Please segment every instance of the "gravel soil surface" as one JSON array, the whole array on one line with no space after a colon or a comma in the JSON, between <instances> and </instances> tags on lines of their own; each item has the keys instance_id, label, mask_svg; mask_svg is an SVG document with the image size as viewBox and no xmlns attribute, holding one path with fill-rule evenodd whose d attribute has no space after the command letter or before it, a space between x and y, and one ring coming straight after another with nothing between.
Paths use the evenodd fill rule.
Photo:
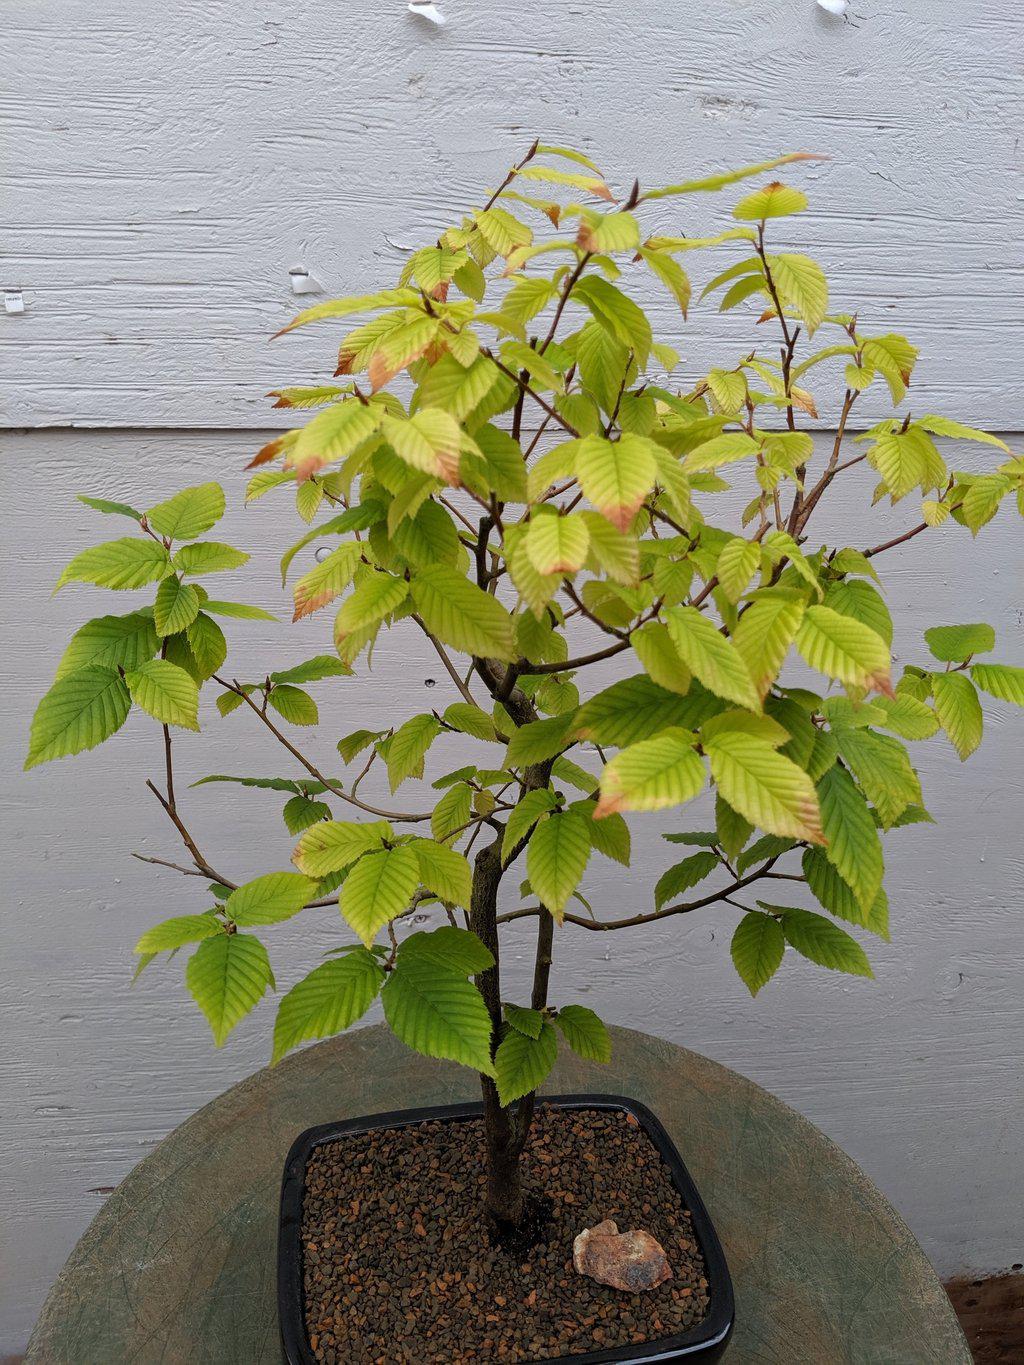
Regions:
<instances>
[{"instance_id":1,"label":"gravel soil surface","mask_svg":"<svg viewBox=\"0 0 1024 1365\"><path fill-rule=\"evenodd\" d=\"M316 1359L329 1365L461 1365L465 1362L528 1362L649 1341L690 1328L706 1314L708 1299L704 1264L687 1213L656 1148L633 1117L617 1111L566 1111L540 1105L524 1161L531 1187L553 1200L554 1214L540 1243L516 1258L490 1245L481 1212L484 1176L480 1121L426 1122L405 1128L380 1130L316 1147L306 1168L302 1234L307 1333ZM605 1219L650 1232L665 1248L673 1278L652 1291L634 1295L602 1286L573 1271L572 1251L575 1234Z\"/></svg>"}]
</instances>

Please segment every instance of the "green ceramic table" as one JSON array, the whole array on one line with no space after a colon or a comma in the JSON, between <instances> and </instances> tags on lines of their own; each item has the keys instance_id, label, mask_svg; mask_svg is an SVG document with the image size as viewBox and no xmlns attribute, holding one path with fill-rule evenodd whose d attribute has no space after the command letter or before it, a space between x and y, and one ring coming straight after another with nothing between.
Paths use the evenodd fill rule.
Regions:
<instances>
[{"instance_id":1,"label":"green ceramic table","mask_svg":"<svg viewBox=\"0 0 1024 1365\"><path fill-rule=\"evenodd\" d=\"M275 1293L275 1251L278 1187L283 1160L294 1137L308 1126L350 1116L476 1097L474 1078L465 1070L408 1052L384 1027L372 1027L310 1048L234 1087L180 1126L131 1173L94 1219L49 1294L28 1349L30 1365L258 1365L280 1361ZM750 1081L694 1053L637 1032L616 1029L613 1063L603 1068L562 1054L548 1086L552 1092L606 1091L634 1096L658 1113L696 1179L724 1244L735 1286L737 1325L726 1361L814 1365L970 1365L970 1354L936 1274L902 1220L851 1160L812 1125Z\"/></svg>"}]
</instances>

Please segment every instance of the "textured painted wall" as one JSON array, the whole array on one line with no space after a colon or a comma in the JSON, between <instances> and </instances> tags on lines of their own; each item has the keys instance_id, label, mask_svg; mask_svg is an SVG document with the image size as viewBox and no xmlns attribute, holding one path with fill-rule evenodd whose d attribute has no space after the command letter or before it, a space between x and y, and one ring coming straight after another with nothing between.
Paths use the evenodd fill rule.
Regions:
<instances>
[{"instance_id":1,"label":"textured painted wall","mask_svg":"<svg viewBox=\"0 0 1024 1365\"><path fill-rule=\"evenodd\" d=\"M241 465L260 440L266 388L324 372L325 333L268 345L265 338L294 308L287 271L303 265L333 294L392 276L404 252L489 184L536 133L585 145L622 182L636 170L649 183L804 146L834 158L807 173L817 206L792 232L830 267L836 300L882 329L897 318L924 350L912 403L1011 432L1024 427L1013 353L1021 324L1020 13L1001 4L854 0L852 23L833 21L810 0L715 0L706 6L547 3L532 22L495 0L450 0L443 31L414 19L399 0L328 7L305 0L122 6L37 0L8 15L2 288L23 291L25 313L0 317L0 425L31 429L5 437L2 599L7 631L3 688L4 1046L0 1052L0 1351L22 1345L46 1287L104 1194L172 1125L265 1059L272 1006L267 1002L219 1054L181 988L179 964L153 969L129 992L131 942L158 915L196 908L193 884L131 861L128 850L176 856L141 783L157 762L151 728L133 719L114 743L78 760L19 775L28 718L70 630L104 599L90 588L48 596L62 563L108 528L69 499L79 489L149 502L187 482L219 476L236 496L224 536L257 551L255 601L281 603L275 559L296 528L269 504L238 510ZM1022 1007L1019 986L1023 719L992 701L985 745L967 769L937 743L922 751L922 778L939 826L905 830L890 841L894 943L872 948L878 982L848 981L795 963L753 1004L727 962L728 919L714 913L613 940L567 931L557 982L560 999L586 998L610 1017L700 1049L762 1082L826 1129L881 1183L943 1271L996 1269L1020 1258L1020 1216L1007 1196L1020 1172ZM1005 513L987 529L976 557L960 528L911 542L889 566L899 657L918 657L923 624L984 618L998 625L1007 661L1024 663L1024 563L1019 526ZM334 690L325 741L366 719L383 723L450 698L436 658L407 633L379 649L371 681ZM248 877L279 864L289 846L274 800L209 786L187 794L188 808L225 865ZM280 771L277 756L238 714L177 745L186 773ZM594 861L585 888L597 907L644 901L672 855L653 821L642 824L633 872ZM866 511L870 483L856 474L821 524L848 543L873 543L905 528L910 512ZM655 316L695 372L743 345L741 320L697 317L685 331L660 303ZM317 621L297 628L234 625L235 663L303 658L324 643ZM330 913L273 932L281 982L293 981L331 941ZM696 231L726 212L711 200L663 220ZM511 938L516 973L526 974L527 939Z\"/></svg>"}]
</instances>

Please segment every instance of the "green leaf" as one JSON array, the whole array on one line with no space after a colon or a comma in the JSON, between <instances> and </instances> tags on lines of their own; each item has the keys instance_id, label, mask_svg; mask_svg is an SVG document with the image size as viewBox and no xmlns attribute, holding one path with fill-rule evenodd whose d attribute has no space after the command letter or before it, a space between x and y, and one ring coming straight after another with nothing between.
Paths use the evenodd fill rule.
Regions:
<instances>
[{"instance_id":1,"label":"green leaf","mask_svg":"<svg viewBox=\"0 0 1024 1365\"><path fill-rule=\"evenodd\" d=\"M591 1009L577 1005L571 1005L560 1008L555 1017L555 1023L572 1050L583 1059L607 1064L611 1059L611 1039L606 1026Z\"/></svg>"},{"instance_id":2,"label":"green leaf","mask_svg":"<svg viewBox=\"0 0 1024 1365\"><path fill-rule=\"evenodd\" d=\"M403 962L412 957L448 972L463 976L481 973L494 966L494 957L475 933L452 926L445 925L431 931L418 931L402 941L397 956Z\"/></svg>"},{"instance_id":3,"label":"green leaf","mask_svg":"<svg viewBox=\"0 0 1024 1365\"><path fill-rule=\"evenodd\" d=\"M535 1040L539 1038L545 1021L543 1015L537 1010L521 1007L511 1003L505 1003L504 1008L505 1020L512 1028Z\"/></svg>"},{"instance_id":4,"label":"green leaf","mask_svg":"<svg viewBox=\"0 0 1024 1365\"><path fill-rule=\"evenodd\" d=\"M800 596L786 589L772 589L754 598L740 618L733 636L733 645L746 664L759 695L763 698L777 677L802 620L806 604Z\"/></svg>"},{"instance_id":5,"label":"green leaf","mask_svg":"<svg viewBox=\"0 0 1024 1365\"><path fill-rule=\"evenodd\" d=\"M536 1039L514 1028L510 1028L496 1051L494 1062L500 1103L506 1106L537 1089L553 1068L557 1054L557 1036L552 1025L545 1020Z\"/></svg>"},{"instance_id":6,"label":"green leaf","mask_svg":"<svg viewBox=\"0 0 1024 1365\"><path fill-rule=\"evenodd\" d=\"M163 545L147 538L126 537L89 548L77 555L63 571L54 590L56 592L68 582L83 582L118 590L134 589L164 578L171 570L169 554Z\"/></svg>"},{"instance_id":7,"label":"green leaf","mask_svg":"<svg viewBox=\"0 0 1024 1365\"><path fill-rule=\"evenodd\" d=\"M230 618L250 620L275 621L279 618L261 608L247 604L207 599L202 605L206 612Z\"/></svg>"},{"instance_id":8,"label":"green leaf","mask_svg":"<svg viewBox=\"0 0 1024 1365\"><path fill-rule=\"evenodd\" d=\"M190 943L198 942L223 932L223 925L211 914L175 916L152 927L141 936L134 948L134 954L151 956L163 951L173 951Z\"/></svg>"},{"instance_id":9,"label":"green leaf","mask_svg":"<svg viewBox=\"0 0 1024 1365\"><path fill-rule=\"evenodd\" d=\"M770 218L786 216L798 213L806 209L808 203L807 196L801 191L775 181L747 196L738 203L733 210L733 217L740 221L763 221Z\"/></svg>"},{"instance_id":10,"label":"green leaf","mask_svg":"<svg viewBox=\"0 0 1024 1365\"><path fill-rule=\"evenodd\" d=\"M527 553L536 570L541 574L564 573L571 574L576 572L585 564L591 540L587 526L580 515L561 516L551 508L535 512L530 522L525 541Z\"/></svg>"},{"instance_id":11,"label":"green leaf","mask_svg":"<svg viewBox=\"0 0 1024 1365\"><path fill-rule=\"evenodd\" d=\"M655 889L655 901L656 909L660 910L666 903L702 881L720 866L718 858L713 852L705 851L693 854L667 870L660 878Z\"/></svg>"},{"instance_id":12,"label":"green leaf","mask_svg":"<svg viewBox=\"0 0 1024 1365\"><path fill-rule=\"evenodd\" d=\"M319 711L313 698L305 690L286 684L274 686L268 694L267 699L271 707L290 723L302 726L313 726L319 723Z\"/></svg>"},{"instance_id":13,"label":"green leaf","mask_svg":"<svg viewBox=\"0 0 1024 1365\"><path fill-rule=\"evenodd\" d=\"M722 730L709 738L706 745L712 776L725 800L752 824L776 835L820 843L824 841L817 795L808 773L763 741L735 730Z\"/></svg>"},{"instance_id":14,"label":"green leaf","mask_svg":"<svg viewBox=\"0 0 1024 1365\"><path fill-rule=\"evenodd\" d=\"M250 555L227 544L211 541L203 541L182 546L173 557L173 565L183 574L199 575L230 570L240 567L249 561Z\"/></svg>"},{"instance_id":15,"label":"green leaf","mask_svg":"<svg viewBox=\"0 0 1024 1365\"><path fill-rule=\"evenodd\" d=\"M143 662L137 669L125 673L125 682L134 702L158 722L191 730L198 730L198 689L195 682L185 670L165 660L155 659Z\"/></svg>"},{"instance_id":16,"label":"green leaf","mask_svg":"<svg viewBox=\"0 0 1024 1365\"><path fill-rule=\"evenodd\" d=\"M385 573L375 573L364 579L341 607L336 620L335 639L339 641L354 633L375 625L398 609L405 601L410 587L405 580Z\"/></svg>"},{"instance_id":17,"label":"green leaf","mask_svg":"<svg viewBox=\"0 0 1024 1365\"><path fill-rule=\"evenodd\" d=\"M199 596L194 586L182 582L177 576L172 574L161 581L157 590L153 613L154 624L159 635L166 636L184 631L198 616L200 604Z\"/></svg>"},{"instance_id":18,"label":"green leaf","mask_svg":"<svg viewBox=\"0 0 1024 1365\"><path fill-rule=\"evenodd\" d=\"M414 851L418 860L420 880L425 887L439 897L443 902L469 908L472 883L472 874L469 864L463 855L444 845L428 839L417 839L407 846Z\"/></svg>"},{"instance_id":19,"label":"green leaf","mask_svg":"<svg viewBox=\"0 0 1024 1365\"><path fill-rule=\"evenodd\" d=\"M227 643L224 635L217 623L206 613L200 612L187 629L187 641L199 673L197 681L209 678L224 662L227 656Z\"/></svg>"},{"instance_id":20,"label":"green leaf","mask_svg":"<svg viewBox=\"0 0 1024 1365\"><path fill-rule=\"evenodd\" d=\"M572 301L584 304L603 328L619 342L633 352L637 365L643 368L646 364L651 344L651 329L649 321L641 308L613 284L598 275L588 275L578 281L572 291Z\"/></svg>"},{"instance_id":21,"label":"green leaf","mask_svg":"<svg viewBox=\"0 0 1024 1365\"><path fill-rule=\"evenodd\" d=\"M626 532L644 500L652 490L656 475L656 466L650 440L625 432L616 443L595 435L584 437L578 448L575 467L582 491L599 513L621 532Z\"/></svg>"},{"instance_id":22,"label":"green leaf","mask_svg":"<svg viewBox=\"0 0 1024 1365\"><path fill-rule=\"evenodd\" d=\"M491 717L480 707L466 702L457 702L448 706L443 715L445 724L461 732L485 741L492 741L498 739L495 724Z\"/></svg>"},{"instance_id":23,"label":"green leaf","mask_svg":"<svg viewBox=\"0 0 1024 1365\"><path fill-rule=\"evenodd\" d=\"M937 718L931 708L921 701L905 692L898 692L894 699L880 697L871 704L882 712L884 719L879 719L878 724L908 740L919 740L931 737L939 727Z\"/></svg>"},{"instance_id":24,"label":"green leaf","mask_svg":"<svg viewBox=\"0 0 1024 1365\"><path fill-rule=\"evenodd\" d=\"M591 853L591 843L586 821L576 812L558 812L548 816L533 831L527 849L527 874L534 891L543 904L560 924L567 903L583 875Z\"/></svg>"},{"instance_id":25,"label":"green leaf","mask_svg":"<svg viewBox=\"0 0 1024 1365\"><path fill-rule=\"evenodd\" d=\"M760 449L759 443L745 432L738 431L718 435L696 447L684 458L683 469L688 475L715 469L753 455Z\"/></svg>"},{"instance_id":26,"label":"green leaf","mask_svg":"<svg viewBox=\"0 0 1024 1365\"><path fill-rule=\"evenodd\" d=\"M729 641L720 634L711 620L694 607L674 607L665 612L665 620L673 642L683 661L695 676L713 693L755 711L761 711L761 698L744 659Z\"/></svg>"},{"instance_id":27,"label":"green leaf","mask_svg":"<svg viewBox=\"0 0 1024 1365\"><path fill-rule=\"evenodd\" d=\"M346 869L366 852L380 848L385 838L393 838L393 832L389 822L381 820L360 823L353 821L328 821L318 824L305 832L300 839L293 854L293 861L302 873L316 880Z\"/></svg>"},{"instance_id":28,"label":"green leaf","mask_svg":"<svg viewBox=\"0 0 1024 1365\"><path fill-rule=\"evenodd\" d=\"M224 905L224 912L239 925L246 926L273 924L290 918L316 896L317 882L297 873L276 872L259 877L240 886L229 895Z\"/></svg>"},{"instance_id":29,"label":"green leaf","mask_svg":"<svg viewBox=\"0 0 1024 1365\"><path fill-rule=\"evenodd\" d=\"M882 597L872 585L861 581L847 581L832 584L827 591L824 604L841 614L852 617L868 627L881 637L885 643L891 647L893 636L893 622L888 609Z\"/></svg>"},{"instance_id":30,"label":"green leaf","mask_svg":"<svg viewBox=\"0 0 1024 1365\"><path fill-rule=\"evenodd\" d=\"M649 676L661 687L684 696L689 692L692 679L690 671L683 663L666 626L659 621L651 621L631 633L630 644Z\"/></svg>"},{"instance_id":31,"label":"green leaf","mask_svg":"<svg viewBox=\"0 0 1024 1365\"><path fill-rule=\"evenodd\" d=\"M808 335L812 336L823 321L828 309L828 286L824 273L816 262L803 255L787 253L767 257L770 271L783 304L788 305L795 309L803 319Z\"/></svg>"},{"instance_id":32,"label":"green leaf","mask_svg":"<svg viewBox=\"0 0 1024 1365\"><path fill-rule=\"evenodd\" d=\"M459 1062L487 1075L494 1076L495 1072L490 1053L491 1020L479 990L470 982L456 975L438 971L435 964L412 955L397 964L384 986L382 998L386 1020L398 1038L408 1046L425 1055Z\"/></svg>"},{"instance_id":33,"label":"green leaf","mask_svg":"<svg viewBox=\"0 0 1024 1365\"><path fill-rule=\"evenodd\" d=\"M303 795L295 795L287 801L283 809L283 819L288 832L296 836L318 821L331 818L331 809L326 803L313 800Z\"/></svg>"},{"instance_id":34,"label":"green leaf","mask_svg":"<svg viewBox=\"0 0 1024 1365\"><path fill-rule=\"evenodd\" d=\"M441 564L422 568L412 583L412 597L417 609L428 627L441 641L469 654L509 661L515 657L513 617L493 596L483 591L456 570Z\"/></svg>"},{"instance_id":35,"label":"green leaf","mask_svg":"<svg viewBox=\"0 0 1024 1365\"><path fill-rule=\"evenodd\" d=\"M796 161L818 159L811 154L805 153L792 153L728 172L718 173L699 179L672 185L664 188L644 191L642 198L647 200L692 193L717 191L742 179L758 175ZM718 238L706 243L696 240L695 245L713 244ZM723 234L723 239L736 236L737 232Z\"/></svg>"},{"instance_id":36,"label":"green leaf","mask_svg":"<svg viewBox=\"0 0 1024 1365\"><path fill-rule=\"evenodd\" d=\"M543 815L556 807L556 797L549 787L526 792L508 816L502 843L502 860L506 865L511 857L513 851Z\"/></svg>"},{"instance_id":37,"label":"green leaf","mask_svg":"<svg viewBox=\"0 0 1024 1365\"><path fill-rule=\"evenodd\" d=\"M340 908L343 916L367 947L371 946L379 929L408 907L419 882L419 865L415 852L406 845L394 848L365 854L351 869L343 885L340 898Z\"/></svg>"},{"instance_id":38,"label":"green leaf","mask_svg":"<svg viewBox=\"0 0 1024 1365\"><path fill-rule=\"evenodd\" d=\"M572 712L528 723L514 732L510 740L505 758L505 767L515 767L538 763L554 757L571 745L575 722L575 716Z\"/></svg>"},{"instance_id":39,"label":"green leaf","mask_svg":"<svg viewBox=\"0 0 1024 1365\"><path fill-rule=\"evenodd\" d=\"M932 627L924 632L924 638L934 658L943 662L963 662L976 653L989 652L995 648L995 633L993 628L985 623L965 625Z\"/></svg>"},{"instance_id":40,"label":"green leaf","mask_svg":"<svg viewBox=\"0 0 1024 1365\"><path fill-rule=\"evenodd\" d=\"M738 535L727 541L720 552L716 565L716 575L729 602L737 603L760 565L761 555L760 545Z\"/></svg>"},{"instance_id":41,"label":"green leaf","mask_svg":"<svg viewBox=\"0 0 1024 1365\"><path fill-rule=\"evenodd\" d=\"M444 840L453 836L467 825L471 817L473 790L464 782L458 782L447 790L437 803L431 816L431 831L435 839Z\"/></svg>"},{"instance_id":42,"label":"green leaf","mask_svg":"<svg viewBox=\"0 0 1024 1365\"><path fill-rule=\"evenodd\" d=\"M328 677L351 675L351 669L334 655L319 654L288 669L272 672L269 677L274 684L302 684L322 680Z\"/></svg>"},{"instance_id":43,"label":"green leaf","mask_svg":"<svg viewBox=\"0 0 1024 1365\"><path fill-rule=\"evenodd\" d=\"M933 673L932 683L935 711L942 727L961 760L965 761L981 742L983 731L983 714L976 688L972 682L963 672Z\"/></svg>"},{"instance_id":44,"label":"green leaf","mask_svg":"<svg viewBox=\"0 0 1024 1365\"><path fill-rule=\"evenodd\" d=\"M597 801L589 798L571 803L569 809L580 812L586 818L592 846L596 851L626 867L630 866L631 848L631 839L628 823L619 815L611 813L596 821L593 817Z\"/></svg>"},{"instance_id":45,"label":"green leaf","mask_svg":"<svg viewBox=\"0 0 1024 1365\"><path fill-rule=\"evenodd\" d=\"M255 1007L273 980L266 950L260 941L250 934L218 934L203 941L186 966L186 986L208 1020L217 1046L222 1046L228 1035L241 1019Z\"/></svg>"},{"instance_id":46,"label":"green leaf","mask_svg":"<svg viewBox=\"0 0 1024 1365\"><path fill-rule=\"evenodd\" d=\"M759 863L777 858L796 845L794 840L773 835L763 835L741 853L736 862L736 873L741 876L749 869Z\"/></svg>"},{"instance_id":47,"label":"green leaf","mask_svg":"<svg viewBox=\"0 0 1024 1365\"><path fill-rule=\"evenodd\" d=\"M716 794L715 814L718 843L728 859L735 859L749 841L753 826L745 818L730 805L719 790Z\"/></svg>"},{"instance_id":48,"label":"green leaf","mask_svg":"<svg viewBox=\"0 0 1024 1365\"><path fill-rule=\"evenodd\" d=\"M225 500L223 489L215 481L185 489L150 509L146 514L147 521L151 528L169 539L191 540L211 529L224 514Z\"/></svg>"},{"instance_id":49,"label":"green leaf","mask_svg":"<svg viewBox=\"0 0 1024 1365\"><path fill-rule=\"evenodd\" d=\"M730 951L735 968L752 996L756 995L778 970L783 958L786 939L781 925L772 915L750 910L740 921L732 937Z\"/></svg>"},{"instance_id":50,"label":"green leaf","mask_svg":"<svg viewBox=\"0 0 1024 1365\"><path fill-rule=\"evenodd\" d=\"M136 521L141 521L144 514L127 504L82 494L77 494L77 500L94 510L106 514L115 514L125 516Z\"/></svg>"},{"instance_id":51,"label":"green leaf","mask_svg":"<svg viewBox=\"0 0 1024 1365\"><path fill-rule=\"evenodd\" d=\"M921 804L922 796L920 784L906 751L898 741L865 728L834 727L840 753L875 808L884 829L891 827L909 804Z\"/></svg>"},{"instance_id":52,"label":"green leaf","mask_svg":"<svg viewBox=\"0 0 1024 1365\"><path fill-rule=\"evenodd\" d=\"M595 820L620 811L653 811L684 803L697 794L705 786L706 776L704 766L694 747L696 737L689 731L673 727L651 739L628 746L605 765L600 782L600 799L594 814Z\"/></svg>"},{"instance_id":53,"label":"green leaf","mask_svg":"<svg viewBox=\"0 0 1024 1365\"><path fill-rule=\"evenodd\" d=\"M294 609L293 620L300 620L316 611L337 597L352 581L363 552L363 545L356 540L343 543L296 581L293 591Z\"/></svg>"},{"instance_id":54,"label":"green leaf","mask_svg":"<svg viewBox=\"0 0 1024 1365\"><path fill-rule=\"evenodd\" d=\"M850 616L843 615L827 606L815 605L807 608L796 636L796 648L811 667L842 682L892 695L890 676L891 661L889 647L874 630Z\"/></svg>"},{"instance_id":55,"label":"green leaf","mask_svg":"<svg viewBox=\"0 0 1024 1365\"><path fill-rule=\"evenodd\" d=\"M62 656L56 672L56 680L90 666L129 670L133 669L156 653L159 643L151 611L145 610L122 616L102 616L86 622L72 637Z\"/></svg>"},{"instance_id":56,"label":"green leaf","mask_svg":"<svg viewBox=\"0 0 1024 1365\"><path fill-rule=\"evenodd\" d=\"M386 762L390 786L392 793L410 776L422 777L425 756L433 741L440 731L440 724L432 714L422 714L413 717L402 725L387 742Z\"/></svg>"},{"instance_id":57,"label":"green leaf","mask_svg":"<svg viewBox=\"0 0 1024 1365\"><path fill-rule=\"evenodd\" d=\"M872 905L866 909L859 902L857 896L820 849L805 849L802 865L803 872L811 891L822 906L836 916L856 925L866 928L888 941L888 904L884 886L880 888Z\"/></svg>"},{"instance_id":58,"label":"green leaf","mask_svg":"<svg viewBox=\"0 0 1024 1365\"><path fill-rule=\"evenodd\" d=\"M980 664L972 667L970 671L971 678L976 685L993 696L1020 706L1024 706L1024 668L994 664Z\"/></svg>"},{"instance_id":59,"label":"green leaf","mask_svg":"<svg viewBox=\"0 0 1024 1365\"><path fill-rule=\"evenodd\" d=\"M817 785L823 828L827 841L825 848L826 857L853 891L863 909L868 909L872 904L882 883L884 864L881 842L864 796L858 789L849 773L836 764L828 770Z\"/></svg>"},{"instance_id":60,"label":"green leaf","mask_svg":"<svg viewBox=\"0 0 1024 1365\"><path fill-rule=\"evenodd\" d=\"M272 1060L275 1064L284 1054L303 1041L331 1036L347 1028L364 1014L376 997L384 980L384 972L371 952L358 948L317 967L282 997L275 1022Z\"/></svg>"},{"instance_id":61,"label":"green leaf","mask_svg":"<svg viewBox=\"0 0 1024 1365\"><path fill-rule=\"evenodd\" d=\"M868 977L873 975L869 962L862 948L853 938L824 917L801 909L787 907L781 910L783 931L787 942L800 954L820 966L850 974Z\"/></svg>"},{"instance_id":62,"label":"green leaf","mask_svg":"<svg viewBox=\"0 0 1024 1365\"><path fill-rule=\"evenodd\" d=\"M578 738L593 740L596 744L622 747L651 737L669 727L690 728L718 710L720 704L706 693L700 695L695 689L684 698L658 685L644 674L637 674L613 684L588 700L575 715L575 732Z\"/></svg>"}]
</instances>

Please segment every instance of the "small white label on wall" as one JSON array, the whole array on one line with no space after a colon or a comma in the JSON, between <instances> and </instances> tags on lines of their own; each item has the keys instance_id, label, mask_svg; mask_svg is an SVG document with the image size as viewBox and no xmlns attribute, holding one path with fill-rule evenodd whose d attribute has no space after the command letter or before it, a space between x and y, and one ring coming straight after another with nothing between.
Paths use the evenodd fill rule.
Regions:
<instances>
[{"instance_id":1,"label":"small white label on wall","mask_svg":"<svg viewBox=\"0 0 1024 1365\"><path fill-rule=\"evenodd\" d=\"M24 313L25 309L24 297L21 291L4 291L4 300L5 310L7 314L20 314Z\"/></svg>"}]
</instances>

